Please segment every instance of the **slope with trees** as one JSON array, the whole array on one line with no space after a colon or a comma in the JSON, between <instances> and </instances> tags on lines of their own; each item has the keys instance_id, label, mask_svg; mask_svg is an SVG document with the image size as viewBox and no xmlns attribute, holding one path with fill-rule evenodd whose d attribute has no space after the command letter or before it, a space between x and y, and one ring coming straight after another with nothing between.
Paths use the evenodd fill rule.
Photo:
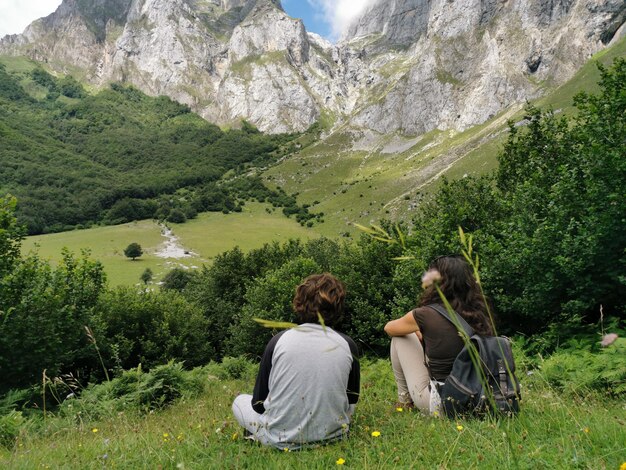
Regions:
<instances>
[{"instance_id":1,"label":"slope with trees","mask_svg":"<svg viewBox=\"0 0 626 470\"><path fill-rule=\"evenodd\" d=\"M267 200L286 208L286 215L302 212L301 222L316 217L298 206L294 198L277 189L269 190L259 179L247 175L250 168L268 163L291 151L294 135L264 135L246 122L241 128L225 131L193 114L188 107L164 97L151 98L133 88L114 84L94 95L88 93L71 77L55 78L37 66L29 72L10 72L0 63L0 194L10 193L18 197L18 217L31 234L53 232L99 223L113 224L148 218L182 222L202 211L238 211L248 198Z\"/></svg>"}]
</instances>

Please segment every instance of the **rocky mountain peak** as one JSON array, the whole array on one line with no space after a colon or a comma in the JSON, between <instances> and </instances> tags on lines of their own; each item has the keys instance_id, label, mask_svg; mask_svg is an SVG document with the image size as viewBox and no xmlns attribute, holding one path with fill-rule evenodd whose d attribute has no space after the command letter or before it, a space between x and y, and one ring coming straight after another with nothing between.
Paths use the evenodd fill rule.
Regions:
<instances>
[{"instance_id":1,"label":"rocky mountain peak","mask_svg":"<svg viewBox=\"0 0 626 470\"><path fill-rule=\"evenodd\" d=\"M378 34L392 46L404 46L414 43L427 31L429 14L432 2L428 0L391 0L387 1L378 1L373 3L364 11L362 15L351 24L342 37L342 41L349 41L355 38Z\"/></svg>"},{"instance_id":2,"label":"rocky mountain peak","mask_svg":"<svg viewBox=\"0 0 626 470\"><path fill-rule=\"evenodd\" d=\"M45 64L49 69L62 73L71 72L99 87L115 80L131 84L152 95L166 95L188 105L209 120L226 125L245 118L266 132L302 131L315 122L323 112L335 117L338 124L347 122L374 132L418 135L433 129L464 129L488 119L510 105L540 95L543 84L557 85L570 77L589 57L625 32L626 4L623 0L380 0L373 2L349 28L336 46L306 31L302 22L286 15L279 0L64 0L55 13L30 25L23 34L0 38L0 54L26 55Z\"/></svg>"},{"instance_id":3,"label":"rocky mountain peak","mask_svg":"<svg viewBox=\"0 0 626 470\"><path fill-rule=\"evenodd\" d=\"M272 0L259 0L246 17L234 30L229 42L229 53L232 60L236 62L245 58L280 51L286 51L290 62L298 66L302 66L308 61L309 41L302 21L292 19Z\"/></svg>"}]
</instances>

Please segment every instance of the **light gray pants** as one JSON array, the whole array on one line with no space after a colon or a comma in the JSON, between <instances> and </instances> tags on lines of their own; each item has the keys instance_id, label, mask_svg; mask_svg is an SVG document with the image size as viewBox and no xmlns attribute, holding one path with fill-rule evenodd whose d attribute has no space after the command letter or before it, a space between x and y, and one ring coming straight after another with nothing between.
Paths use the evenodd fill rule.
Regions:
<instances>
[{"instance_id":1,"label":"light gray pants","mask_svg":"<svg viewBox=\"0 0 626 470\"><path fill-rule=\"evenodd\" d=\"M425 364L425 356L423 348L415 333L406 336L392 337L391 342L391 359L394 375L398 390L398 395L400 403L407 403L411 400L418 409L428 414L430 411L430 387L429 389L430 378L428 369Z\"/></svg>"},{"instance_id":2,"label":"light gray pants","mask_svg":"<svg viewBox=\"0 0 626 470\"><path fill-rule=\"evenodd\" d=\"M281 449L285 447L285 444L281 443L271 436L266 427L263 423L262 416L252 408L252 395L246 394L240 394L235 399L232 406L233 413L237 422L251 434L250 438L259 442L265 445L270 445ZM355 404L349 405L347 414L348 418L351 418L355 410ZM291 445L287 443L287 448Z\"/></svg>"},{"instance_id":3,"label":"light gray pants","mask_svg":"<svg viewBox=\"0 0 626 470\"><path fill-rule=\"evenodd\" d=\"M233 413L238 423L248 431L253 439L267 445L271 445L261 421L261 415L252 408L252 395L248 394L240 394L235 399L232 406Z\"/></svg>"}]
</instances>

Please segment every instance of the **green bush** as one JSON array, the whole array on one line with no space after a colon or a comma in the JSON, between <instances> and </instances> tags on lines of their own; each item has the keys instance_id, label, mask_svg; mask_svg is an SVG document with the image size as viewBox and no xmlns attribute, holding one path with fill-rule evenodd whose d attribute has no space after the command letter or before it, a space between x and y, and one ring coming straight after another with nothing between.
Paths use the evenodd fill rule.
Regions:
<instances>
[{"instance_id":1,"label":"green bush","mask_svg":"<svg viewBox=\"0 0 626 470\"><path fill-rule=\"evenodd\" d=\"M25 422L25 419L20 411L10 411L8 414L0 415L0 445L9 449L13 447L21 431L21 429Z\"/></svg>"},{"instance_id":2,"label":"green bush","mask_svg":"<svg viewBox=\"0 0 626 470\"><path fill-rule=\"evenodd\" d=\"M292 305L295 289L305 277L320 272L320 268L314 261L304 258L297 258L287 262L279 268L268 273L263 277L255 280L246 293L246 304L235 320L231 327L228 349L232 355L252 354L254 356L261 356L268 341L277 331L263 327L253 320L257 318L275 321L295 322L296 320Z\"/></svg>"},{"instance_id":3,"label":"green bush","mask_svg":"<svg viewBox=\"0 0 626 470\"><path fill-rule=\"evenodd\" d=\"M89 324L93 310L104 287L105 278L101 264L85 258L77 259L65 251L61 264L56 268L34 256L18 261L12 271L0 279L0 310L2 317L0 324L0 392L13 388L25 387L41 381L43 370L51 378L70 371L87 378L98 362L85 334L83 326Z\"/></svg>"},{"instance_id":4,"label":"green bush","mask_svg":"<svg viewBox=\"0 0 626 470\"><path fill-rule=\"evenodd\" d=\"M214 352L207 340L209 332L209 322L203 315L201 310L187 301L176 291L148 292L141 292L131 288L120 287L103 295L94 318L93 329L105 360L109 368L113 368L116 362L124 369L130 369L141 364L148 369L165 363L171 360L184 361L186 366L192 367L208 363L214 356Z\"/></svg>"},{"instance_id":5,"label":"green bush","mask_svg":"<svg viewBox=\"0 0 626 470\"><path fill-rule=\"evenodd\" d=\"M251 381L254 381L259 365L242 356L237 357L227 357L223 358L221 363L212 362L203 369L207 371L212 375L221 380L236 380L243 379Z\"/></svg>"},{"instance_id":6,"label":"green bush","mask_svg":"<svg viewBox=\"0 0 626 470\"><path fill-rule=\"evenodd\" d=\"M188 270L181 268L173 268L164 276L162 280L161 289L166 290L174 290L180 292L184 290L193 277L193 273Z\"/></svg>"},{"instance_id":7,"label":"green bush","mask_svg":"<svg viewBox=\"0 0 626 470\"><path fill-rule=\"evenodd\" d=\"M593 352L586 350L569 350L555 353L540 364L542 377L551 385L567 393L578 394L594 391L603 393L620 398L626 397L626 338L618 338L615 343L597 352Z\"/></svg>"},{"instance_id":8,"label":"green bush","mask_svg":"<svg viewBox=\"0 0 626 470\"><path fill-rule=\"evenodd\" d=\"M186 222L187 218L185 214L182 210L178 209L173 209L169 214L167 218L167 221L173 223L182 223Z\"/></svg>"},{"instance_id":9,"label":"green bush","mask_svg":"<svg viewBox=\"0 0 626 470\"><path fill-rule=\"evenodd\" d=\"M183 369L183 363L170 363L156 367L145 376L139 395L139 404L147 409L151 409L160 408L170 404L187 393L192 396L197 396L204 388L202 383L197 380L192 380L196 377L186 373Z\"/></svg>"},{"instance_id":10,"label":"green bush","mask_svg":"<svg viewBox=\"0 0 626 470\"><path fill-rule=\"evenodd\" d=\"M182 363L172 362L159 366L148 372L144 372L140 367L123 372L121 376L110 381L99 384L91 385L80 393L78 397L65 400L60 407L60 415L80 421L96 420L113 416L121 411L130 410L146 412L170 405L183 396L190 397L198 396L204 389L206 378L195 371L185 371Z\"/></svg>"}]
</instances>

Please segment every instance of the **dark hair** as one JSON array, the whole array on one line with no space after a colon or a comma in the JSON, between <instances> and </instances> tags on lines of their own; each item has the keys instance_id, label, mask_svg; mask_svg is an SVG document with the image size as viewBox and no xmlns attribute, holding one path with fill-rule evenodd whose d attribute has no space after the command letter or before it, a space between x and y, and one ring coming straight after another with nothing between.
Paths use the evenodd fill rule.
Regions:
<instances>
[{"instance_id":1,"label":"dark hair","mask_svg":"<svg viewBox=\"0 0 626 470\"><path fill-rule=\"evenodd\" d=\"M462 255L448 255L436 258L430 263L429 270L437 270L441 276L438 286L455 311L463 317L478 334L485 335L494 335L494 327L489 317L487 305L473 274L471 267ZM420 306L436 303L441 303L441 299L435 287L431 285L425 289L420 300ZM493 317L493 309L490 309Z\"/></svg>"},{"instance_id":2,"label":"dark hair","mask_svg":"<svg viewBox=\"0 0 626 470\"><path fill-rule=\"evenodd\" d=\"M293 307L298 317L299 323L318 323L318 312L322 317L325 324L332 327L338 323L342 317L345 295L346 292L343 283L328 273L323 273L309 276L296 288L296 292L293 300Z\"/></svg>"}]
</instances>

